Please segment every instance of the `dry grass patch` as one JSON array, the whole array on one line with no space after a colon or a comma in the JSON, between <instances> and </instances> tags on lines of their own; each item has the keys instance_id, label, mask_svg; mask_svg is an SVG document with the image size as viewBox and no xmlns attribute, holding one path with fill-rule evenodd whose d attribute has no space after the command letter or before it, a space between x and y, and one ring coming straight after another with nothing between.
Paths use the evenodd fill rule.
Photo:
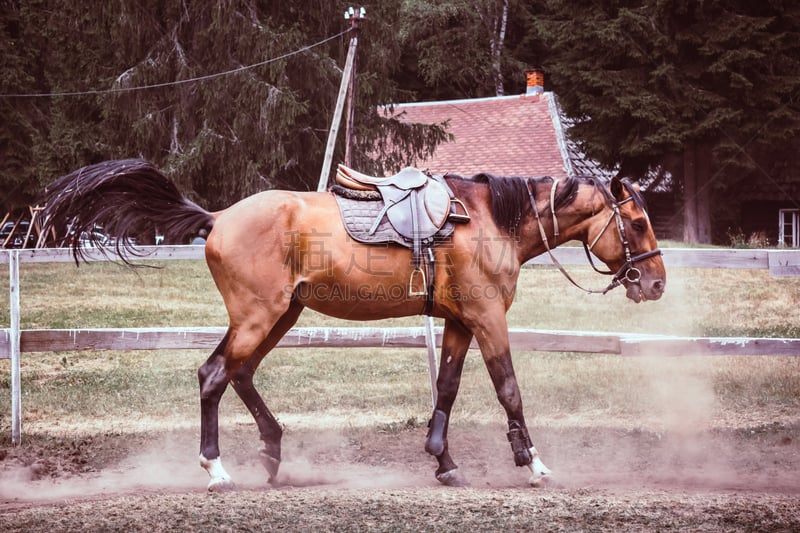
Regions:
<instances>
[{"instance_id":1,"label":"dry grass patch","mask_svg":"<svg viewBox=\"0 0 800 533\"><path fill-rule=\"evenodd\" d=\"M780 417L796 416L800 392L800 359L788 357L740 357L686 358L667 353L633 359L602 355L522 352L513 356L529 417L548 422L570 420L577 413L593 413L622 426L643 423L669 425L666 415L696 409L712 424L724 425L741 410L756 410ZM634 305L619 290L604 297L584 294L571 288L557 271L546 267L523 270L515 303L508 315L509 326L548 329L636 332L684 335L745 335L764 332L797 337L795 298L800 292L800 278L771 279L765 271L671 269L666 294L660 301ZM131 271L112 264L23 264L21 294L23 328L78 328L128 326L220 326L226 323L224 306L202 261L164 262L165 268ZM27 354L22 359L25 422L45 427L54 418L75 426L85 419L113 424L115 417L194 421L198 413L196 369L208 355L203 351L143 351L135 352L82 352ZM369 412L369 418L388 425L427 420L430 410L429 380L424 349L289 349L278 349L266 359L256 378L258 386L277 415L343 416L353 421ZM478 352L469 354L456 407L456 424L477 420L500 420L504 418ZM308 311L301 316L299 326L357 326ZM223 402L223 419L249 420L249 416L232 393ZM0 394L0 430L7 435L10 393ZM375 327L422 325L419 317L372 322ZM10 389L8 363L0 361L0 389ZM585 269L573 269L590 284L605 280ZM0 321L7 320L8 309L0 305Z\"/></svg>"}]
</instances>

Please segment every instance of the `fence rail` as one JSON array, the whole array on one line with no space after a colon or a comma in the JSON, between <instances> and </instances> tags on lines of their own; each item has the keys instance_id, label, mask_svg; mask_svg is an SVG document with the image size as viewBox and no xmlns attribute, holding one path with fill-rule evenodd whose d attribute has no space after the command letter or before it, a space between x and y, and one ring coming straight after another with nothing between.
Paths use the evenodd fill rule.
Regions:
<instances>
[{"instance_id":1,"label":"fence rail","mask_svg":"<svg viewBox=\"0 0 800 533\"><path fill-rule=\"evenodd\" d=\"M800 339L735 337L690 337L604 332L583 332L510 328L509 333L512 351L537 351L599 353L632 356L651 354L662 354L678 356L711 355L771 355L800 356ZM22 330L20 337L20 353L97 350L210 350L216 347L226 331L226 327L181 328L127 328ZM377 328L369 327L338 327L330 328L298 327L290 330L277 346L284 348L354 347L377 348L422 348L426 346L424 327ZM10 348L10 330L0 330L0 359L9 358L5 352ZM435 328L437 345L441 345L442 327ZM478 348L474 341L471 348Z\"/></svg>"},{"instance_id":2,"label":"fence rail","mask_svg":"<svg viewBox=\"0 0 800 533\"><path fill-rule=\"evenodd\" d=\"M716 268L752 269L767 269L774 277L800 276L800 249L782 249L669 248L662 250L665 267ZM70 262L74 260L68 249L44 248L42 249L10 250L0 250L0 264L9 264L11 252L18 253L20 263ZM150 246L141 248L143 260L204 259L204 252L202 246ZM566 265L586 265L585 253L582 247L561 246L553 251L559 262ZM528 265L548 265L552 262L547 255L543 254L529 261ZM101 261L108 260L99 251L88 255L88 260Z\"/></svg>"},{"instance_id":3,"label":"fence rail","mask_svg":"<svg viewBox=\"0 0 800 533\"><path fill-rule=\"evenodd\" d=\"M21 441L21 414L20 353L85 350L169 350L210 349L218 344L226 328L126 328L21 330L20 308L19 263L67 262L74 260L68 249L34 249L30 250L0 250L0 264L9 264L10 328L0 328L0 359L11 359L12 441L15 445ZM604 353L631 356L650 354L697 355L769 355L800 356L800 339L752 338L679 337L620 333L511 329L510 334L511 347L515 350ZM800 276L800 250L676 249L664 249L664 263L668 267L767 269L773 277ZM424 328L361 328L294 328L278 343L280 347L426 347ZM205 250L199 246L159 246L142 248L143 260L174 260L203 259ZM563 247L554 251L559 262L568 265L584 265L586 261L583 248ZM97 250L87 256L92 262L109 260ZM528 263L534 265L550 264L549 257L539 256ZM441 341L441 328L436 329L437 346Z\"/></svg>"}]
</instances>

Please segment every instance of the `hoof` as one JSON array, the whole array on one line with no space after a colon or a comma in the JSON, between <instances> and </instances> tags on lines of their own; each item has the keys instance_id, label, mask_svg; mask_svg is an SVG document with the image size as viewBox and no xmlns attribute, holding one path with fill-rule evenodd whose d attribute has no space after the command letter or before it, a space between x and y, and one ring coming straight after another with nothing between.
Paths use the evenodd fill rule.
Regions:
<instances>
[{"instance_id":1,"label":"hoof","mask_svg":"<svg viewBox=\"0 0 800 533\"><path fill-rule=\"evenodd\" d=\"M469 485L469 484L466 480L456 469L436 474L436 479L441 483L446 486L455 487L465 487Z\"/></svg>"},{"instance_id":2,"label":"hoof","mask_svg":"<svg viewBox=\"0 0 800 533\"><path fill-rule=\"evenodd\" d=\"M208 473L211 479L206 490L210 492L228 492L236 490L236 486L232 481L230 476L223 467L219 457L212 459L206 459L202 453L200 456L200 464Z\"/></svg>"},{"instance_id":3,"label":"hoof","mask_svg":"<svg viewBox=\"0 0 800 533\"><path fill-rule=\"evenodd\" d=\"M234 492L238 490L234 482L229 479L219 479L210 481L207 488L208 492L215 493L219 493Z\"/></svg>"},{"instance_id":4,"label":"hoof","mask_svg":"<svg viewBox=\"0 0 800 533\"><path fill-rule=\"evenodd\" d=\"M280 465L280 460L275 458L268 454L264 449L259 452L259 459L269 475L267 480L270 485L277 486L277 476Z\"/></svg>"},{"instance_id":5,"label":"hoof","mask_svg":"<svg viewBox=\"0 0 800 533\"><path fill-rule=\"evenodd\" d=\"M529 479L529 486L536 488L541 488L555 485L552 475L549 474L545 475L537 475L533 474Z\"/></svg>"},{"instance_id":6,"label":"hoof","mask_svg":"<svg viewBox=\"0 0 800 533\"><path fill-rule=\"evenodd\" d=\"M539 456L538 452L534 446L529 449L533 460L527 465L531 472L531 476L529 479L530 486L538 488L553 485L553 478L551 470L544 465Z\"/></svg>"}]
</instances>

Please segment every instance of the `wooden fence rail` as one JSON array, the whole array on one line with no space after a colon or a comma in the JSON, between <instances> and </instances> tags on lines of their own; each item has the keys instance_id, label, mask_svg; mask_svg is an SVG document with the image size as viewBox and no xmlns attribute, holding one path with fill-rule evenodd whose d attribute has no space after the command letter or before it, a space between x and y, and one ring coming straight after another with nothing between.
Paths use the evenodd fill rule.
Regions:
<instances>
[{"instance_id":1,"label":"wooden fence rail","mask_svg":"<svg viewBox=\"0 0 800 533\"><path fill-rule=\"evenodd\" d=\"M800 356L800 338L702 337L682 337L657 335L604 332L584 332L511 328L509 332L512 351L523 351L603 353L630 356L653 354L677 356L716 355L769 355ZM20 338L20 353L96 350L212 350L220 341L226 331L226 327L180 328L127 328L22 330ZM373 348L424 348L426 344L423 327L376 328L372 327L297 327L290 330L277 346L284 348L356 347ZM0 359L7 358L11 340L10 330L0 330ZM435 328L437 345L441 345L442 327Z\"/></svg>"},{"instance_id":2,"label":"wooden fence rail","mask_svg":"<svg viewBox=\"0 0 800 533\"><path fill-rule=\"evenodd\" d=\"M21 437L20 353L85 350L166 350L213 349L224 335L225 328L114 328L54 330L20 330L20 310L19 263L73 262L71 254L66 249L0 250L0 264L9 264L10 328L0 328L0 359L11 359L12 429L12 443L19 444ZM621 333L511 329L510 334L512 350L604 353L631 356L650 354L695 355L769 355L800 356L800 339L680 337ZM664 249L664 262L667 267L768 269L772 276L800 276L800 250ZM426 347L425 335L423 327L387 328L356 327L352 328L293 328L277 346L283 347ZM202 259L204 254L201 246L160 246L142 248L146 260ZM554 250L560 263L570 265L583 265L587 262L582 248L564 247ZM539 256L528 264L550 264L549 257ZM98 251L89 260L108 260ZM441 328L436 329L437 346L441 340Z\"/></svg>"},{"instance_id":3,"label":"wooden fence rail","mask_svg":"<svg viewBox=\"0 0 800 533\"><path fill-rule=\"evenodd\" d=\"M666 267L758 269L768 269L772 276L800 276L800 249L782 249L666 248L663 257ZM25 250L0 250L0 264L9 264L11 252L18 253L20 263L70 262L74 260L67 249L42 248ZM162 246L142 247L143 260L204 259L203 247L188 246ZM567 265L586 265L585 253L582 247L561 246L553 251L560 263ZM551 261L547 255L543 254L531 260L528 264L550 265ZM89 256L90 260L102 261L107 260L100 252Z\"/></svg>"}]
</instances>

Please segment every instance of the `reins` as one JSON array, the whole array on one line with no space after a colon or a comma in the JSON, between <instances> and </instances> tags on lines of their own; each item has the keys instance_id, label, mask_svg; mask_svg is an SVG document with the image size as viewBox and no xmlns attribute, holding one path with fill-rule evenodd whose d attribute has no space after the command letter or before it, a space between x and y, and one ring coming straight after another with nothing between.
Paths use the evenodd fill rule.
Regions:
<instances>
[{"instance_id":1,"label":"reins","mask_svg":"<svg viewBox=\"0 0 800 533\"><path fill-rule=\"evenodd\" d=\"M638 255L632 256L630 248L619 207L632 200L632 196L618 203L612 202L612 213L602 229L588 246L584 241L583 246L589 263L596 272L605 275L612 275L612 281L605 289L601 290L586 289L574 280L555 257L549 244L549 240L543 226L533 190L536 184L529 180L528 192L533 212L539 228L543 243L553 263L566 278L577 288L589 294L604 294L621 285L625 281L638 284L641 278L641 271L635 267L635 263L643 261L651 257L663 254L658 248ZM598 269L593 260L590 252L614 220L616 220L616 225L625 254L626 261L616 273ZM555 194L559 180L554 178L550 193L550 205L553 223L555 245L558 244L559 231L555 208Z\"/></svg>"}]
</instances>

